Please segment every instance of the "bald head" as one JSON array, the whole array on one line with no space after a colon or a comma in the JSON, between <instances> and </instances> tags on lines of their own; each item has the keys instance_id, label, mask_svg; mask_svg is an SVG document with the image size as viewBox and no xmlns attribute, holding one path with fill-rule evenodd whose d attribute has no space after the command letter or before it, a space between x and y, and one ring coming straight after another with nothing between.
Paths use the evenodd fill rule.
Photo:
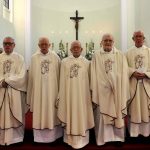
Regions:
<instances>
[{"instance_id":1,"label":"bald head","mask_svg":"<svg viewBox=\"0 0 150 150\"><path fill-rule=\"evenodd\" d=\"M43 37L39 38L39 42L38 45L40 49L40 50L43 54L47 54L49 50L50 44L49 39L46 37Z\"/></svg>"},{"instance_id":2,"label":"bald head","mask_svg":"<svg viewBox=\"0 0 150 150\"><path fill-rule=\"evenodd\" d=\"M81 43L80 42L76 40L77 41L73 41L71 44L71 49L70 49L74 57L76 57L76 58L80 56L82 51Z\"/></svg>"},{"instance_id":3,"label":"bald head","mask_svg":"<svg viewBox=\"0 0 150 150\"><path fill-rule=\"evenodd\" d=\"M133 34L133 37L132 38L135 43L135 46L138 48L142 47L144 43L145 38L144 34L141 30L137 30L139 31L135 31Z\"/></svg>"},{"instance_id":4,"label":"bald head","mask_svg":"<svg viewBox=\"0 0 150 150\"><path fill-rule=\"evenodd\" d=\"M102 47L103 47L104 51L110 52L113 48L114 40L113 36L111 34L107 33L108 34L104 34L102 38L102 41L100 42Z\"/></svg>"}]
</instances>

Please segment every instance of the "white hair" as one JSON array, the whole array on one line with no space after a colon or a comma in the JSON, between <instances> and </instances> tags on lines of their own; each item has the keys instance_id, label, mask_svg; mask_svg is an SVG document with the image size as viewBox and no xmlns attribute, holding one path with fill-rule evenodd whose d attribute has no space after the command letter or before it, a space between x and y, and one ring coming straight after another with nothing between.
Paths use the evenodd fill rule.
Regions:
<instances>
[{"instance_id":1,"label":"white hair","mask_svg":"<svg viewBox=\"0 0 150 150\"><path fill-rule=\"evenodd\" d=\"M5 41L7 39L11 39L13 42L14 44L15 42L14 38L13 38L9 36L8 36L6 37L5 37L3 41Z\"/></svg>"},{"instance_id":2,"label":"white hair","mask_svg":"<svg viewBox=\"0 0 150 150\"><path fill-rule=\"evenodd\" d=\"M39 43L43 42L41 41L47 41L50 45L50 42L48 38L46 37L40 37L39 39Z\"/></svg>"},{"instance_id":3,"label":"white hair","mask_svg":"<svg viewBox=\"0 0 150 150\"><path fill-rule=\"evenodd\" d=\"M114 42L114 37L111 35L113 34L107 33L103 35L102 38L102 42L106 37L110 36Z\"/></svg>"},{"instance_id":4,"label":"white hair","mask_svg":"<svg viewBox=\"0 0 150 150\"><path fill-rule=\"evenodd\" d=\"M74 44L79 44L81 48L81 42L80 42L77 40L73 41L71 44L71 48L72 48Z\"/></svg>"}]
</instances>

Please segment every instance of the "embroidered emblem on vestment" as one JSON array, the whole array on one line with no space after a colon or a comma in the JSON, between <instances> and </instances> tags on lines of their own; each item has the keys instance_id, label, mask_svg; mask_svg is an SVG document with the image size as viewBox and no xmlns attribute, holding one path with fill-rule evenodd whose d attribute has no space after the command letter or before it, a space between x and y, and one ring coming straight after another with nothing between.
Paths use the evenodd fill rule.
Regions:
<instances>
[{"instance_id":1,"label":"embroidered emblem on vestment","mask_svg":"<svg viewBox=\"0 0 150 150\"><path fill-rule=\"evenodd\" d=\"M73 64L70 68L70 78L73 78L78 76L79 67L80 69L81 67L77 64Z\"/></svg>"},{"instance_id":2,"label":"embroidered emblem on vestment","mask_svg":"<svg viewBox=\"0 0 150 150\"><path fill-rule=\"evenodd\" d=\"M11 69L11 66L13 62L10 60L6 60L5 62L4 60L3 67L3 74L5 74L10 73Z\"/></svg>"},{"instance_id":3,"label":"embroidered emblem on vestment","mask_svg":"<svg viewBox=\"0 0 150 150\"><path fill-rule=\"evenodd\" d=\"M140 55L137 55L135 58L135 67L136 69L144 67L143 66L143 60L144 56Z\"/></svg>"},{"instance_id":4,"label":"embroidered emblem on vestment","mask_svg":"<svg viewBox=\"0 0 150 150\"><path fill-rule=\"evenodd\" d=\"M104 62L105 66L105 70L107 74L108 73L111 71L112 71L112 64L115 62L110 59L108 59Z\"/></svg>"},{"instance_id":5,"label":"embroidered emblem on vestment","mask_svg":"<svg viewBox=\"0 0 150 150\"><path fill-rule=\"evenodd\" d=\"M41 63L41 73L44 74L48 73L49 71L49 67L50 61L48 60L43 60Z\"/></svg>"}]
</instances>

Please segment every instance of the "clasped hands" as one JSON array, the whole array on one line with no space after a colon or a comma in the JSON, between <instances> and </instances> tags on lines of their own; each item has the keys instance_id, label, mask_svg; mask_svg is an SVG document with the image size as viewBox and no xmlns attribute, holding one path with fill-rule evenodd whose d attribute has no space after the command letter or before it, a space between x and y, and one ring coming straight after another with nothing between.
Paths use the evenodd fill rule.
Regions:
<instances>
[{"instance_id":1,"label":"clasped hands","mask_svg":"<svg viewBox=\"0 0 150 150\"><path fill-rule=\"evenodd\" d=\"M2 86L3 88L7 88L8 86L8 85L5 81L4 79L2 82Z\"/></svg>"},{"instance_id":2,"label":"clasped hands","mask_svg":"<svg viewBox=\"0 0 150 150\"><path fill-rule=\"evenodd\" d=\"M146 78L147 78L146 74L144 73L142 73L135 71L132 76L139 80Z\"/></svg>"}]
</instances>

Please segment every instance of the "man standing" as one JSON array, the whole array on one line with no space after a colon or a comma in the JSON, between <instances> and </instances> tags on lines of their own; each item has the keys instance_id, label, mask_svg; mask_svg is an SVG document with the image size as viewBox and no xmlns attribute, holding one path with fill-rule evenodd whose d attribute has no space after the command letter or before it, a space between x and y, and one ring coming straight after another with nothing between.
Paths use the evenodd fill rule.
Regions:
<instances>
[{"instance_id":1,"label":"man standing","mask_svg":"<svg viewBox=\"0 0 150 150\"><path fill-rule=\"evenodd\" d=\"M133 35L133 40L135 44L135 46L134 46L128 50L127 54L126 54L129 67L130 82L130 86L131 100L129 104L129 128L130 136L135 137L139 135L148 136L150 135L150 102L150 49L144 45L144 39L145 41L144 33L141 31L135 31Z\"/></svg>"},{"instance_id":2,"label":"man standing","mask_svg":"<svg viewBox=\"0 0 150 150\"><path fill-rule=\"evenodd\" d=\"M114 38L109 34L105 34L102 38L101 44L102 46L100 50L95 51L95 52L92 59L91 66L91 84L92 96L92 100L96 105L97 106L94 111L95 123L95 132L97 145L102 145L106 143L107 142L115 141L119 141L123 142L125 137L124 136L124 128L125 130L124 118L127 113L126 105L127 101L129 98L129 94L128 87L129 89L128 74L128 68L126 59L122 52L118 50L113 46L114 42Z\"/></svg>"},{"instance_id":3,"label":"man standing","mask_svg":"<svg viewBox=\"0 0 150 150\"><path fill-rule=\"evenodd\" d=\"M89 61L82 57L81 54L82 49L81 44L79 41L73 41L71 45L71 49L72 55L67 58L63 59L61 64L60 81L58 108L58 117L62 123L62 126L64 126L64 142L76 149L81 148L88 144L89 142L89 129L94 127L94 123L91 98L89 84L89 65L90 65Z\"/></svg>"},{"instance_id":4,"label":"man standing","mask_svg":"<svg viewBox=\"0 0 150 150\"><path fill-rule=\"evenodd\" d=\"M26 77L26 72L25 67L24 60L22 56L15 52L13 52L15 46L15 42L13 38L9 37L5 37L3 41L4 52L0 55L0 145L9 145L15 143L22 142L24 137L24 124L25 106L25 102L26 82L27 82Z\"/></svg>"},{"instance_id":5,"label":"man standing","mask_svg":"<svg viewBox=\"0 0 150 150\"><path fill-rule=\"evenodd\" d=\"M30 105L30 109L33 114L33 120L34 140L35 142L39 142L46 143L55 141L55 140L63 135L62 129L59 125L60 123L57 117L55 105L57 99L59 86L59 72L60 60L58 56L53 52L49 51L50 45L48 38L43 37L39 39L38 47L39 45L40 50L38 51L32 56L31 63L29 70L28 90L27 97L28 104Z\"/></svg>"}]
</instances>

